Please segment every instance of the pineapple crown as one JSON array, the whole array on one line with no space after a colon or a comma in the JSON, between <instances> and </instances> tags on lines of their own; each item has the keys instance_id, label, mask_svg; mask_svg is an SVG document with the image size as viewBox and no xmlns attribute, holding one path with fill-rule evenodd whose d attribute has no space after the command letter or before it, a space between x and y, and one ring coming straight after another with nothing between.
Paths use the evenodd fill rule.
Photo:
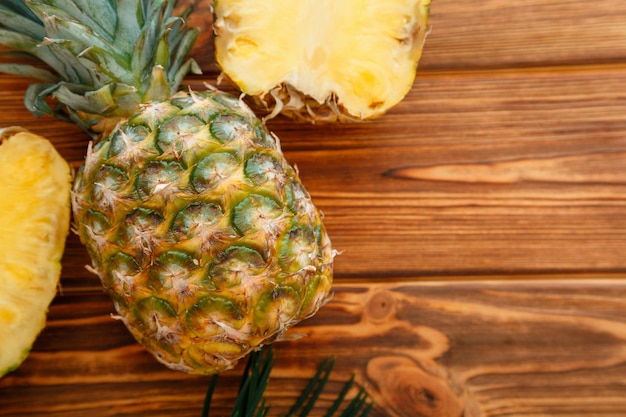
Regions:
<instances>
[{"instance_id":1,"label":"pineapple crown","mask_svg":"<svg viewBox=\"0 0 626 417\"><path fill-rule=\"evenodd\" d=\"M40 81L29 86L24 97L25 106L36 115L51 114L61 119L74 122L88 131L106 133L122 118L128 117L143 103L166 100L177 90L185 75L190 72L199 73L200 69L195 61L187 58L198 36L198 30L187 27L187 18L192 10L191 5L175 17L177 0L4 0L0 5L0 44L10 49L1 52L0 72L29 77ZM55 106L49 106L48 101L56 101Z\"/></svg>"}]
</instances>

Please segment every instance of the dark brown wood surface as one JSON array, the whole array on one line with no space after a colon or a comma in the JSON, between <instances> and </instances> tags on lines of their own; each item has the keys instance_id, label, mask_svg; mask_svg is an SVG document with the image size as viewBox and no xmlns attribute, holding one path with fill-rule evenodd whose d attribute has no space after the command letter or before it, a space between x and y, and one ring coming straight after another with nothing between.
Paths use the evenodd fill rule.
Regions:
<instances>
[{"instance_id":1,"label":"dark brown wood surface","mask_svg":"<svg viewBox=\"0 0 626 417\"><path fill-rule=\"evenodd\" d=\"M359 385L366 386L377 404L373 416L406 417L626 416L626 3L622 0L492 0L480 2L433 0L430 33L415 83L408 97L384 117L367 123L326 126L301 125L280 117L267 124L281 139L283 149L322 211L335 247L343 253L337 258L335 296L318 314L288 333L305 338L277 343L278 362L267 394L277 416L297 396L325 357L335 356L337 365L322 405L327 405L353 372ZM48 324L22 367L0 380L0 416L199 416L208 379L167 370L138 346L120 322L111 319L112 306L95 277L83 269L89 260L75 235L69 237L63 264L62 290L51 306ZM89 139L76 128L49 118L34 119L23 107L21 96L29 80L0 75L0 125L21 125L50 138L73 166L79 166ZM187 79L195 88L216 80L210 33L206 31L194 53L207 74ZM213 416L226 416L241 375L241 366L222 375ZM209 1L200 0L196 24L210 27Z\"/></svg>"}]
</instances>

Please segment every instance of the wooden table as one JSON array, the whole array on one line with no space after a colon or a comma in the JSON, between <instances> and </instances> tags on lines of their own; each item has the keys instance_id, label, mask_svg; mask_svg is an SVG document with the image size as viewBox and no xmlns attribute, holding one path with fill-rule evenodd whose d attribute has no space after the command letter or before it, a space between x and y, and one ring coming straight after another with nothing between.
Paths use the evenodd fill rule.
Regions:
<instances>
[{"instance_id":1,"label":"wooden table","mask_svg":"<svg viewBox=\"0 0 626 417\"><path fill-rule=\"evenodd\" d=\"M267 124L280 137L287 159L298 167L303 181L326 216L326 223L337 250L335 296L318 314L293 330L308 337L277 344L278 363L267 394L276 411L283 411L305 385L325 356L337 357L325 405L353 372L377 402L373 417L626 416L626 2L622 0L492 0L479 2L433 0L430 34L414 87L406 99L381 119L369 123L328 126L299 125L280 117ZM111 319L112 306L96 278L84 269L89 260L74 234L69 238L63 264L62 290L51 306L48 324L22 367L0 380L0 416L199 416L208 379L167 370L137 345L120 322ZM0 125L21 125L50 138L74 167L80 165L88 138L75 127L47 118L36 120L24 109L20 98L29 80L4 75L0 77ZM232 401L243 368L224 373L217 394L215 416L224 415ZM196 87L217 77L208 31L194 52L207 74L188 79ZM208 0L197 2L205 16L197 22L208 28Z\"/></svg>"}]
</instances>

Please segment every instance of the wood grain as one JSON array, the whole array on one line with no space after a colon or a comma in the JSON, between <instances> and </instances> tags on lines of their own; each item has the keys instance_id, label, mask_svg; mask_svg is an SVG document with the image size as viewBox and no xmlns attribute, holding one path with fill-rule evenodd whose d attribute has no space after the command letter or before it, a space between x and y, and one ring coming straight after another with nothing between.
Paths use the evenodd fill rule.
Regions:
<instances>
[{"instance_id":1,"label":"wood grain","mask_svg":"<svg viewBox=\"0 0 626 417\"><path fill-rule=\"evenodd\" d=\"M355 125L319 126L296 124L284 119L270 121L269 126L279 137L288 160L298 167L303 181L326 216L326 223L336 247L344 253L337 260L337 276L342 278L384 275L390 277L476 274L485 275L548 273L626 272L626 152L625 122L626 66L610 66L611 78L605 79L603 67L586 67L557 71L482 71L421 76L406 100L382 119ZM33 120L19 105L21 99L15 94L1 101L22 125L43 134L53 125L56 132L49 135L76 168L82 160L88 140L85 134L70 126L50 119ZM19 79L5 77L0 84L19 86ZM189 79L189 84L198 89L206 79Z\"/></svg>"},{"instance_id":2,"label":"wood grain","mask_svg":"<svg viewBox=\"0 0 626 417\"><path fill-rule=\"evenodd\" d=\"M458 2L447 0L433 0L431 6L431 33L420 65L421 69L438 70L480 68L517 68L542 66L623 63L626 56L626 28L623 23L626 16L626 3L620 0L600 0L590 3L578 0L571 1L565 0L490 0L478 2Z\"/></svg>"},{"instance_id":3,"label":"wood grain","mask_svg":"<svg viewBox=\"0 0 626 417\"><path fill-rule=\"evenodd\" d=\"M407 99L381 120L361 125L326 127L293 127L281 120L269 124L281 138L288 159L299 167L304 182L312 191L314 200L328 216L326 221L336 246L345 252L337 260L339 277L387 274L398 277L419 275L500 274L608 271L626 272L625 243L626 141L624 117L626 113L626 66L520 71L468 71L461 73L421 74Z\"/></svg>"},{"instance_id":4,"label":"wood grain","mask_svg":"<svg viewBox=\"0 0 626 417\"><path fill-rule=\"evenodd\" d=\"M379 120L356 124L304 125L279 117L267 123L280 139L287 159L298 167L302 180L325 215L325 223L337 250L335 296L317 315L288 333L305 338L277 343L278 362L268 391L275 415L286 410L327 355L337 359L336 369L320 406L327 406L353 372L359 386L366 386L376 403L373 417L509 417L542 416L605 417L626 416L626 1L536 0L467 2L432 0L431 30L414 86L405 100ZM94 417L109 416L199 416L208 379L166 370L137 345L121 323L111 318L112 306L96 278L84 269L89 260L76 235L68 236L60 292L51 307L49 321L28 359L18 370L0 379L0 416ZM71 125L45 117L36 119L24 109L21 97L29 80L0 74L0 125L21 125L50 138L75 169L81 164L89 138ZM219 71L213 59L210 0L200 0L191 23L204 29L193 55L206 73L185 80L196 89L215 82ZM243 368L222 374L213 416L228 416ZM317 407L311 417L325 415Z\"/></svg>"},{"instance_id":5,"label":"wood grain","mask_svg":"<svg viewBox=\"0 0 626 417\"><path fill-rule=\"evenodd\" d=\"M514 2L506 0L491 0L479 2L457 2L450 0L432 0L429 24L430 32L419 68L426 71L510 68L523 68L546 66L623 63L626 56L626 28L623 23L626 16L626 4L620 0L597 0L591 3L580 0L518 0ZM191 24L203 30L200 41L196 49L195 57L206 72L215 73L219 70L213 59L210 25L212 20L209 8L211 2L207 0L195 1L199 13L193 17Z\"/></svg>"},{"instance_id":6,"label":"wood grain","mask_svg":"<svg viewBox=\"0 0 626 417\"><path fill-rule=\"evenodd\" d=\"M353 372L359 385L366 386L377 405L373 416L482 416L486 417L554 415L585 416L626 415L626 324L623 313L626 307L626 285L624 281L597 276L586 280L495 281L405 282L373 284L336 284L334 298L319 314L291 331L305 337L276 344L279 365L273 374L268 393L276 413L286 410L326 356L337 358L329 392L337 391ZM111 318L111 302L101 293L73 293L58 297L51 309L50 320L30 357L19 370L0 381L0 416L137 416L198 416L208 379L166 370L135 344L121 323ZM215 415L223 415L232 403L241 367L222 375L223 381L216 394ZM326 394L320 406L328 406L332 397Z\"/></svg>"}]
</instances>

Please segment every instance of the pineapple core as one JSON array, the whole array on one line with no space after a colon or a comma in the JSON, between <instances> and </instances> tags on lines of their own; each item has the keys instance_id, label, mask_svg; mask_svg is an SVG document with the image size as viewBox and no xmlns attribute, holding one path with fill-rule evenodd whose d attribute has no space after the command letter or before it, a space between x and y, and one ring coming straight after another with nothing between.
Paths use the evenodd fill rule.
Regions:
<instances>
[{"instance_id":1,"label":"pineapple core","mask_svg":"<svg viewBox=\"0 0 626 417\"><path fill-rule=\"evenodd\" d=\"M215 7L216 55L224 74L229 78L246 94L264 99L269 97L284 102L276 104L283 107L306 107L309 114L319 106L330 105L349 118L366 119L381 115L404 98L412 85L424 42L429 0L297 0L281 0L260 2L248 0L218 0ZM278 90L287 91L288 97L280 97Z\"/></svg>"}]
</instances>

